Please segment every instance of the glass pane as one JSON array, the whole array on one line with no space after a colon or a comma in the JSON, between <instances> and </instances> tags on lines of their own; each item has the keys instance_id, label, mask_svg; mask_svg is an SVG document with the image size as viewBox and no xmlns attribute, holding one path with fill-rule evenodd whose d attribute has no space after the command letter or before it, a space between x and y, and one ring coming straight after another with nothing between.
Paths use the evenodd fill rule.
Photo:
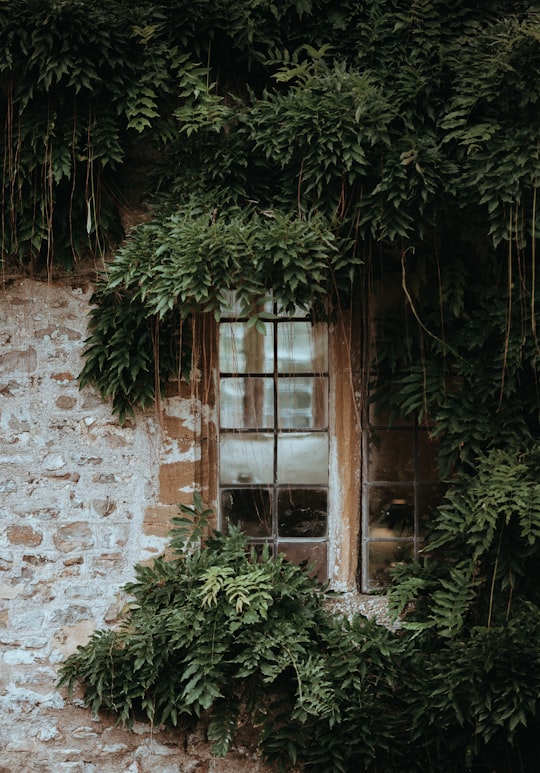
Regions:
<instances>
[{"instance_id":1,"label":"glass pane","mask_svg":"<svg viewBox=\"0 0 540 773\"><path fill-rule=\"evenodd\" d=\"M328 350L327 327L324 323L312 326L310 322L298 321L278 323L278 373L320 373L328 371Z\"/></svg>"},{"instance_id":2,"label":"glass pane","mask_svg":"<svg viewBox=\"0 0 540 773\"><path fill-rule=\"evenodd\" d=\"M277 474L278 483L326 484L328 480L328 439L326 433L292 433L279 435L278 439Z\"/></svg>"},{"instance_id":3,"label":"glass pane","mask_svg":"<svg viewBox=\"0 0 540 773\"><path fill-rule=\"evenodd\" d=\"M251 537L260 537L271 536L272 530L272 517L271 496L269 490L259 489L224 489L221 493L221 512L225 523L234 523L247 535Z\"/></svg>"},{"instance_id":4,"label":"glass pane","mask_svg":"<svg viewBox=\"0 0 540 773\"><path fill-rule=\"evenodd\" d=\"M220 326L219 355L220 365L220 371L227 373L273 373L273 328L271 324L266 326L266 334L259 333L254 327L248 328L246 323L240 322L222 322Z\"/></svg>"},{"instance_id":5,"label":"glass pane","mask_svg":"<svg viewBox=\"0 0 540 773\"><path fill-rule=\"evenodd\" d=\"M418 493L419 531L421 537L425 537L430 521L433 520L435 508L439 505L444 495L446 486L440 484L436 485L432 485L422 486L418 488Z\"/></svg>"},{"instance_id":6,"label":"glass pane","mask_svg":"<svg viewBox=\"0 0 540 773\"><path fill-rule=\"evenodd\" d=\"M402 430L371 431L368 449L368 479L374 481L378 480L385 481L405 481L414 479L414 432Z\"/></svg>"},{"instance_id":7,"label":"glass pane","mask_svg":"<svg viewBox=\"0 0 540 773\"><path fill-rule=\"evenodd\" d=\"M224 428L274 428L274 404L273 379L267 378L253 378L231 377L220 379L220 426Z\"/></svg>"},{"instance_id":8,"label":"glass pane","mask_svg":"<svg viewBox=\"0 0 540 773\"><path fill-rule=\"evenodd\" d=\"M368 543L368 583L371 588L383 586L388 584L390 580L390 569L396 565L396 564L412 560L414 553L414 546L412 542L381 541Z\"/></svg>"},{"instance_id":9,"label":"glass pane","mask_svg":"<svg viewBox=\"0 0 540 773\"><path fill-rule=\"evenodd\" d=\"M419 480L434 481L439 479L437 468L438 441L435 439L430 439L428 432L419 430L418 433L418 474Z\"/></svg>"},{"instance_id":10,"label":"glass pane","mask_svg":"<svg viewBox=\"0 0 540 773\"><path fill-rule=\"evenodd\" d=\"M222 433L220 439L220 483L233 484L273 483L274 440L273 435L251 433L240 433L230 434Z\"/></svg>"},{"instance_id":11,"label":"glass pane","mask_svg":"<svg viewBox=\"0 0 540 773\"><path fill-rule=\"evenodd\" d=\"M314 565L314 569L310 574L317 577L321 582L325 582L328 576L327 559L327 547L326 543L290 543L278 542L278 553L284 554L287 559L293 563L305 566L309 566Z\"/></svg>"},{"instance_id":12,"label":"glass pane","mask_svg":"<svg viewBox=\"0 0 540 773\"><path fill-rule=\"evenodd\" d=\"M279 427L289 429L318 428L326 428L328 419L328 383L326 377L309 377L287 378L278 378L278 421Z\"/></svg>"},{"instance_id":13,"label":"glass pane","mask_svg":"<svg viewBox=\"0 0 540 773\"><path fill-rule=\"evenodd\" d=\"M414 536L414 491L412 487L382 487L370 486L368 490L368 502L369 536L377 538L386 538Z\"/></svg>"},{"instance_id":14,"label":"glass pane","mask_svg":"<svg viewBox=\"0 0 540 773\"><path fill-rule=\"evenodd\" d=\"M321 537L326 535L327 509L327 490L315 489L279 489L278 496L278 534L283 537Z\"/></svg>"}]
</instances>

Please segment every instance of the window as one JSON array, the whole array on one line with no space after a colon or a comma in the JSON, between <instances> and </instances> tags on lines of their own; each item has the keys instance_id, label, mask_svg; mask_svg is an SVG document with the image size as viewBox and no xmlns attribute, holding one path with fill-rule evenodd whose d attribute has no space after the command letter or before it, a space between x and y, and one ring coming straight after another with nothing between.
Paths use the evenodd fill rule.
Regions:
<instances>
[{"instance_id":1,"label":"window","mask_svg":"<svg viewBox=\"0 0 540 773\"><path fill-rule=\"evenodd\" d=\"M220 528L226 529L228 524L238 524L254 544L268 544L274 553L282 553L295 562L315 563L320 578L327 577L329 433L328 329L325 323L313 325L305 315L283 316L268 313L277 311L269 305L264 335L245 319L232 314L223 316L219 326L219 498Z\"/></svg>"},{"instance_id":2,"label":"window","mask_svg":"<svg viewBox=\"0 0 540 773\"><path fill-rule=\"evenodd\" d=\"M436 443L430 439L428 426L418 424L414 419L398 421L389 426L384 415L378 415L372 406L366 428L363 434L362 551L362 589L366 591L378 588L388 583L390 569L398 563L416 558L425 538L425 530L433 508L440 500L444 489L438 479L435 461Z\"/></svg>"},{"instance_id":3,"label":"window","mask_svg":"<svg viewBox=\"0 0 540 773\"><path fill-rule=\"evenodd\" d=\"M328 580L335 590L371 592L388 583L390 567L417 555L423 543L426 522L443 492L434 462L435 444L430 439L430 428L408 419L391 424L371 407L369 417L361 422L360 406L364 401L366 382L361 337L362 327L354 310L340 310L331 324L314 324L304 314L280 315L270 302L260 310L266 318L264 335L237 308L223 315L211 340L218 342L219 384L218 410L209 430L208 459L210 499L217 503L218 527L225 532L231 523L239 526L253 545L268 545L273 554L283 553L293 562L315 564L319 579Z\"/></svg>"}]
</instances>

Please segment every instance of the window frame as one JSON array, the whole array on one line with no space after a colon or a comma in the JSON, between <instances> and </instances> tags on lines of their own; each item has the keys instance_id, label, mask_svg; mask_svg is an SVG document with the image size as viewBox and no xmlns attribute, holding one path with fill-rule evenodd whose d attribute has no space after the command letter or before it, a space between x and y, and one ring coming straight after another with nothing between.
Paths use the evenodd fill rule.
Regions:
<instances>
[{"instance_id":1,"label":"window frame","mask_svg":"<svg viewBox=\"0 0 540 773\"><path fill-rule=\"evenodd\" d=\"M329 461L327 537L328 584L334 591L345 594L345 599L358 593L360 537L361 480L360 476L361 454L361 428L359 403L361 399L364 369L363 364L361 305L335 308L328 323L329 417ZM196 317L194 325L194 340L200 357L195 363L192 391L199 405L200 419L200 451L195 467L195 483L214 512L211 528L221 529L219 498L219 346L218 322L213 315L201 314Z\"/></svg>"},{"instance_id":2,"label":"window frame","mask_svg":"<svg viewBox=\"0 0 540 773\"><path fill-rule=\"evenodd\" d=\"M302 560L302 551L309 564L312 557L325 565L319 569L320 579L327 579L329 564L329 536L330 442L330 354L328 323L317 323L324 326L317 335L322 335L325 340L322 371L304 367L300 369L280 367L280 348L281 333L287 325L311 323L307 314L300 312L293 315L278 314L275 303L272 308L273 318L265 320L264 324L272 329L271 372L266 366L261 370L221 370L221 333L223 325L240 323L247 326L248 318L233 311L222 315L217 325L218 372L217 429L217 451L218 463L216 489L218 508L218 529L225 530L227 523L223 504L225 495L235 491L254 491L267 492L272 506L270 535L250 536L250 544L268 544L274 553L283 551L297 555L297 560ZM221 446L222 438L261 433L272 438L273 449L272 472L272 481L245 483L227 481L222 472ZM222 425L221 393L226 382L233 379L245 379L247 384L250 379L266 379L271 382L272 396L272 426L236 427ZM279 477L278 443L282 440L299 434L324 437L326 441L326 481L283 482ZM279 505L282 495L286 491L324 492L326 501L326 513L324 533L320 535L303 536L282 534L278 514ZM280 399L280 382L300 383L300 379L310 379L315 383L323 384L323 421L314 422L308 427L284 426L280 423L279 403Z\"/></svg>"},{"instance_id":3,"label":"window frame","mask_svg":"<svg viewBox=\"0 0 540 773\"><path fill-rule=\"evenodd\" d=\"M444 488L436 472L435 457L436 443L430 437L432 426L428 423L420 423L415 416L393 422L375 419L374 405L370 405L363 425L362 440L362 498L360 531L361 535L361 549L359 573L359 584L362 592L371 593L381 590L386 583L373 581L370 557L370 548L375 547L391 549L392 545L412 548L411 559L417 559L424 544L424 536L423 527L425 520L421 511L423 496L430 489L436 489L438 494L442 496ZM400 434L411 436L412 462L411 474L406 476L406 468L399 468L400 475L372 476L372 449L375 434L381 438L385 432L389 438L396 437ZM390 507L412 507L412 521L409 533L384 536L372 534L372 526L376 526L378 522L372 523L372 494L377 491L388 490L387 515ZM428 451L430 463L422 462L421 454L422 446ZM380 530L384 530L384 517L379 523ZM399 563L400 558L396 555L394 564Z\"/></svg>"}]
</instances>

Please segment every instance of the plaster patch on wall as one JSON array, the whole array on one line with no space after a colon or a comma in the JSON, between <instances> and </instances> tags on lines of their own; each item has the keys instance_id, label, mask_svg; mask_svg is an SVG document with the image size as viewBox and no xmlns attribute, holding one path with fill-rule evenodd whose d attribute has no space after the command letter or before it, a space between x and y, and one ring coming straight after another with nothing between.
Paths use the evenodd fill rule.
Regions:
<instances>
[{"instance_id":1,"label":"plaster patch on wall","mask_svg":"<svg viewBox=\"0 0 540 773\"><path fill-rule=\"evenodd\" d=\"M0 599L2 603L2 667L0 675L0 724L10 732L0 736L0 759L10 759L13 769L25 770L45 744L54 743L63 733L64 716L51 717L51 712L65 707L64 697L55 690L58 662L88 640L94 630L115 619L110 610L118 604L118 590L134 577L133 565L163 551L166 540L144 534L142 526L146 508L155 502L160 461L164 451L162 430L153 414L142 416L137 423L121 427L109 408L90 387L80 393L77 378L81 368L91 290L22 280L0 289L0 492L2 499L0 530ZM69 761L60 754L56 771Z\"/></svg>"}]
</instances>

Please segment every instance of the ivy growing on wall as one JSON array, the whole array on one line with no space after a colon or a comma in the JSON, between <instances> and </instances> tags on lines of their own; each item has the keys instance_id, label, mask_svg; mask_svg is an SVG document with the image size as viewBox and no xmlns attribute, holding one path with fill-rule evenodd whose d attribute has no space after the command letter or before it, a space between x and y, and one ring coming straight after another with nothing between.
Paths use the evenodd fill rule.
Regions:
<instances>
[{"instance_id":1,"label":"ivy growing on wall","mask_svg":"<svg viewBox=\"0 0 540 773\"><path fill-rule=\"evenodd\" d=\"M212 213L198 203L178 209L166 219L145 223L138 227L109 268L107 280L95 295L96 305L90 316L90 336L87 341L86 360L80 383L94 382L105 396L112 397L114 407L122 419L137 406L144 407L154 401L156 376L163 388L171 375L189 375L191 352L190 325L195 314L212 313L218 316L227 303L227 292L236 291L238 299L251 314L257 299L267 297L279 287L278 299L283 309L291 311L296 305L307 309L335 292L349 290L358 259L347 255L347 240L338 237L318 214L305 220L279 211L229 208L223 214L217 207ZM159 347L149 347L152 327L159 332ZM183 362L181 370L166 352L175 352ZM255 324L264 333L264 321L253 317Z\"/></svg>"},{"instance_id":2,"label":"ivy growing on wall","mask_svg":"<svg viewBox=\"0 0 540 773\"><path fill-rule=\"evenodd\" d=\"M117 183L117 174L135 138L151 126L155 140L165 131L164 101L176 92L180 69L190 66L178 48L164 37L162 20L128 3L42 2L15 0L0 4L0 65L2 96L1 115L4 128L1 140L3 164L2 187L2 259L42 268L44 264L51 267L54 260L67 266L83 254L102 256L121 235L118 208L124 195Z\"/></svg>"},{"instance_id":3,"label":"ivy growing on wall","mask_svg":"<svg viewBox=\"0 0 540 773\"><path fill-rule=\"evenodd\" d=\"M97 283L81 382L94 384L122 418L156 400L170 378L190 374L193 321L200 314L219 315L233 288L259 330L258 301L271 293L283 308L317 309L321 302L359 306L367 331L389 286L394 300L377 322L377 344L371 368L373 396L397 415L414 413L433 422L448 493L434 521L430 545L421 561L399 568L392 593L395 609L405 617L405 632L399 641L371 628L385 672L396 676L402 691L382 675L377 700L388 700L388 736L381 735L350 697L352 684L369 706L374 687L365 677L364 622L356 621L346 636L318 617L331 672L308 648L302 674L312 667L333 696L344 735L362 739L346 758L324 697L311 714L294 703L295 738L288 736L289 708L264 739L269 757L300 756L315 770L356 770L356 765L403 769L401 711L407 711L424 760L448 759L448 770L472 770L480 750L489 764L516 739L529 744L537 707L538 555L539 334L537 249L538 237L540 10L533 2L442 0L338 0L178 2L88 3L78 0L6 0L0 4L0 86L2 123L2 262L4 271L71 265L87 255L103 268ZM143 222L123 235L120 213L133 205L146 208ZM431 720L424 713L426 700L435 708ZM214 730L223 750L228 736Z\"/></svg>"},{"instance_id":4,"label":"ivy growing on wall","mask_svg":"<svg viewBox=\"0 0 540 773\"><path fill-rule=\"evenodd\" d=\"M236 63L236 77L213 64L185 72L171 118L176 126L149 175L159 200L150 212L150 221L135 230L112 262L96 297L97 307L91 318L92 342L83 376L126 408L144 402L136 387L121 395L108 362L111 346L97 360L95 342L110 340L99 310L107 295L124 290L133 303L143 303L149 316L173 312L183 320L195 310L219 313L225 290L239 286L247 305L269 290L285 305L310 306L331 290L345 302L368 304L356 288L381 271L406 269L405 299L414 322L432 332L427 342L442 341L438 386L446 381L445 365L454 335L461 351L466 344L486 354L486 369L466 376L487 382L482 401L495 399L499 375L518 362L515 374L521 384L521 352L534 378L536 321L537 145L534 112L538 101L529 63L537 57L538 12L523 5L515 12L500 2L474 8L419 1L405 11L393 2L367 4L363 9L344 3L331 11L322 4L303 9L294 38L273 38L246 58L237 54L238 39L230 32L227 64ZM418 357L424 343L419 339L411 361L417 376L407 373L411 391L419 386L424 364ZM472 360L469 353L455 360L454 386ZM518 399L498 408L514 412L519 435ZM509 396L514 382L510 373L504 375L503 396ZM475 401L474 391L460 389L455 399ZM445 465L448 470L455 459L450 448ZM290 257L286 268L279 254L284 249ZM513 338L526 329L527 343ZM530 389L523 402L537 401ZM498 425L511 427L510 417ZM381 350L380 363L390 355Z\"/></svg>"}]
</instances>

